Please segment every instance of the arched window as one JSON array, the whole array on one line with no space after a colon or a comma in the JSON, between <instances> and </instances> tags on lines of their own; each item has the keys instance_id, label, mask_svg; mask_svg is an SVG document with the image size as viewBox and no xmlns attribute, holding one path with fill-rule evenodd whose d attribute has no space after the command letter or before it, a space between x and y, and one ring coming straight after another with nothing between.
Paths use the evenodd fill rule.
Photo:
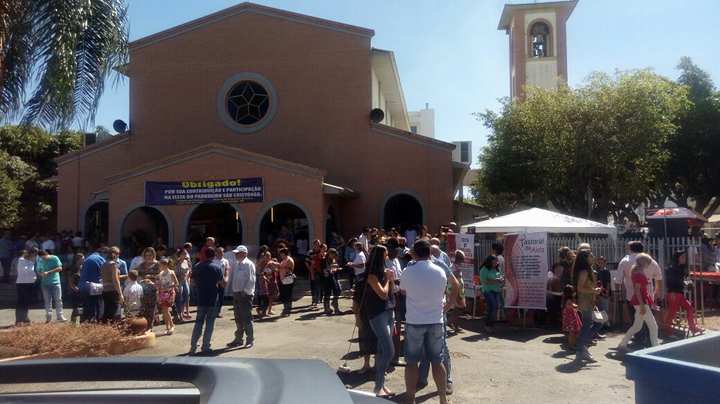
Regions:
<instances>
[{"instance_id":1,"label":"arched window","mask_svg":"<svg viewBox=\"0 0 720 404\"><path fill-rule=\"evenodd\" d=\"M544 22L538 21L531 25L529 38L530 52L531 57L538 58L551 56L550 47L550 43L551 31L549 26Z\"/></svg>"}]
</instances>

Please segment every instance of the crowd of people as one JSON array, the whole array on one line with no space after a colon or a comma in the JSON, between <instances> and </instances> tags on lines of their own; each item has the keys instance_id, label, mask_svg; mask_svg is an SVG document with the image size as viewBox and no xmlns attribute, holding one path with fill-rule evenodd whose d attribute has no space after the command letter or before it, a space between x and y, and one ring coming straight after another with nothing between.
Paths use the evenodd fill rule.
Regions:
<instances>
[{"instance_id":1,"label":"crowd of people","mask_svg":"<svg viewBox=\"0 0 720 404\"><path fill-rule=\"evenodd\" d=\"M451 357L447 344L448 329L458 330L457 318L465 308L465 287L460 267L465 258L463 252L447 250L447 235L453 232L452 223L433 236L425 226L407 228L404 232L366 227L360 235L347 241L333 233L328 244L315 240L307 253L293 257L293 244L278 238L270 247L261 245L252 259L245 245L223 248L210 236L201 247L186 243L171 252L160 241L126 262L119 247L99 245L87 246L80 235L61 234L59 243L46 238L24 239L22 246L5 234L0 245L0 253L13 246L8 264L17 272L17 325L29 323L28 310L38 289L42 294L47 322L65 320L62 301L63 290L70 294L71 321L115 323L123 319L140 320L147 331L162 323L166 334L172 334L176 323L191 320L189 306L192 295L196 308L195 322L190 343L190 353L210 351L215 319L222 316L223 298L231 293L236 331L227 347L254 347L253 319L276 315L272 308L278 302L282 303L281 316L289 316L293 308L293 292L296 281L296 262L306 269L310 285L311 310L321 310L326 315L343 315L338 302L344 290L351 292L363 363L360 373L371 372L370 359L374 354L375 394L385 397L394 395L384 383L388 370L400 363L401 345L404 349L406 396L410 399L427 385L431 369L441 403L453 392ZM612 275L603 256L594 256L591 245L584 243L574 249L562 247L548 274L547 310L541 313L544 321L568 334L568 348L576 352L576 362L594 361L588 349L607 330L611 290L622 290L633 321L617 350L627 351L631 340L640 345L657 345L659 331L670 333L677 310L685 310L691 334L704 332L695 322L693 307L685 297L689 250L678 250L673 254L672 263L664 272L638 240L627 244L628 253L618 264L617 273ZM486 311L484 326L491 333L497 320L507 315L503 307L504 259L502 243L493 243L491 253L474 272L473 283L481 292ZM654 312L664 300L666 308L658 326ZM349 280L340 285L345 273Z\"/></svg>"},{"instance_id":2,"label":"crowd of people","mask_svg":"<svg viewBox=\"0 0 720 404\"><path fill-rule=\"evenodd\" d=\"M642 241L630 241L627 245L627 255L621 259L615 270L611 271L605 258L601 256L595 257L589 244L581 243L575 251L565 246L558 251L558 258L548 275L548 308L545 320L552 325L562 324L562 329L568 336L568 348L575 351L577 361L594 362L588 348L598 339L603 339L609 324L608 317L611 292L622 293L625 308L620 308L619 313L627 312L631 318L631 324L617 348L619 352L628 352L631 339L637 347L655 346L659 344L658 336L661 330L666 336L674 335L673 322L679 309L685 310L689 332L694 335L704 332L696 323L694 316L695 311L685 294L689 274L688 263L689 250L680 249L673 252L671 264L663 271L655 260L647 253Z\"/></svg>"},{"instance_id":3,"label":"crowd of people","mask_svg":"<svg viewBox=\"0 0 720 404\"><path fill-rule=\"evenodd\" d=\"M395 229L388 232L366 228L360 236L349 241L354 248L353 253L347 260L347 266L352 268L353 294L353 309L358 330L360 352L364 359L360 373L371 371L370 356L375 354L375 376L374 393L382 398L394 395L385 384L385 376L390 368L399 363L401 339L404 335L404 347L406 398L413 403L416 392L427 386L431 368L441 403L445 403L448 395L453 393L451 358L447 344L448 327L457 327L456 320L457 314L465 307L464 290L459 265L464 261L464 252L454 251L452 260L446 251L446 235L452 231L451 227L443 228L434 238L424 226L417 230L411 227L401 236ZM324 251L321 244L319 251Z\"/></svg>"}]
</instances>

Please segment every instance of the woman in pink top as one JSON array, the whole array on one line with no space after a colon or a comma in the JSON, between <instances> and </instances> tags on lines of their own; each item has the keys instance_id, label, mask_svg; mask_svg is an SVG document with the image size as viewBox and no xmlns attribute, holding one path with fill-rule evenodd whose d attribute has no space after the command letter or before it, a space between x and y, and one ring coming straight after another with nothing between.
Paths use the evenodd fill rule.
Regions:
<instances>
[{"instance_id":1,"label":"woman in pink top","mask_svg":"<svg viewBox=\"0 0 720 404\"><path fill-rule=\"evenodd\" d=\"M652 263L652 258L646 254L642 253L637 255L635 265L632 269L631 276L633 287L633 294L631 302L635 309L635 313L634 322L618 346L618 350L624 351L628 351L628 343L633 336L642 329L643 323L647 325L650 332L651 346L658 346L658 326L652 313L653 300L648 291L649 280L644 272L645 268Z\"/></svg>"}]
</instances>

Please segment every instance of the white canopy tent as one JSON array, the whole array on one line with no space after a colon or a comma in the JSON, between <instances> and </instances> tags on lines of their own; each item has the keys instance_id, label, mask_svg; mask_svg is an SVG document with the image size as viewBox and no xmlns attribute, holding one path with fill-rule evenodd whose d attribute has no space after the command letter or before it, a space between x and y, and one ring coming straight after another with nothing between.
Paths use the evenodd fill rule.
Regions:
<instances>
[{"instance_id":1,"label":"white canopy tent","mask_svg":"<svg viewBox=\"0 0 720 404\"><path fill-rule=\"evenodd\" d=\"M612 237L616 237L617 231L614 226L604 224L538 208L531 208L526 210L495 218L470 224L463 226L463 231L467 231L468 228L474 227L476 233L514 233L533 232L566 233L606 234Z\"/></svg>"}]
</instances>

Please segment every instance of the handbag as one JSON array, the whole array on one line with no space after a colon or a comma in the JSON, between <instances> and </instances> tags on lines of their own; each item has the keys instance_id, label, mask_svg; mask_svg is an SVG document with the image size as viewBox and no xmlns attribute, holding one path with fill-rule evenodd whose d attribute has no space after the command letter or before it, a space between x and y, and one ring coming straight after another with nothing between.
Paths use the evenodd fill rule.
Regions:
<instances>
[{"instance_id":1,"label":"handbag","mask_svg":"<svg viewBox=\"0 0 720 404\"><path fill-rule=\"evenodd\" d=\"M596 307L593 311L592 316L592 321L598 323L603 324L608 322L608 316L607 312L598 310Z\"/></svg>"},{"instance_id":2,"label":"handbag","mask_svg":"<svg viewBox=\"0 0 720 404\"><path fill-rule=\"evenodd\" d=\"M281 283L284 285L290 285L294 283L295 275L291 273L287 275L281 279Z\"/></svg>"},{"instance_id":3,"label":"handbag","mask_svg":"<svg viewBox=\"0 0 720 404\"><path fill-rule=\"evenodd\" d=\"M97 296L102 294L103 292L103 284L99 283L88 282L89 288L89 294L92 296Z\"/></svg>"}]
</instances>

